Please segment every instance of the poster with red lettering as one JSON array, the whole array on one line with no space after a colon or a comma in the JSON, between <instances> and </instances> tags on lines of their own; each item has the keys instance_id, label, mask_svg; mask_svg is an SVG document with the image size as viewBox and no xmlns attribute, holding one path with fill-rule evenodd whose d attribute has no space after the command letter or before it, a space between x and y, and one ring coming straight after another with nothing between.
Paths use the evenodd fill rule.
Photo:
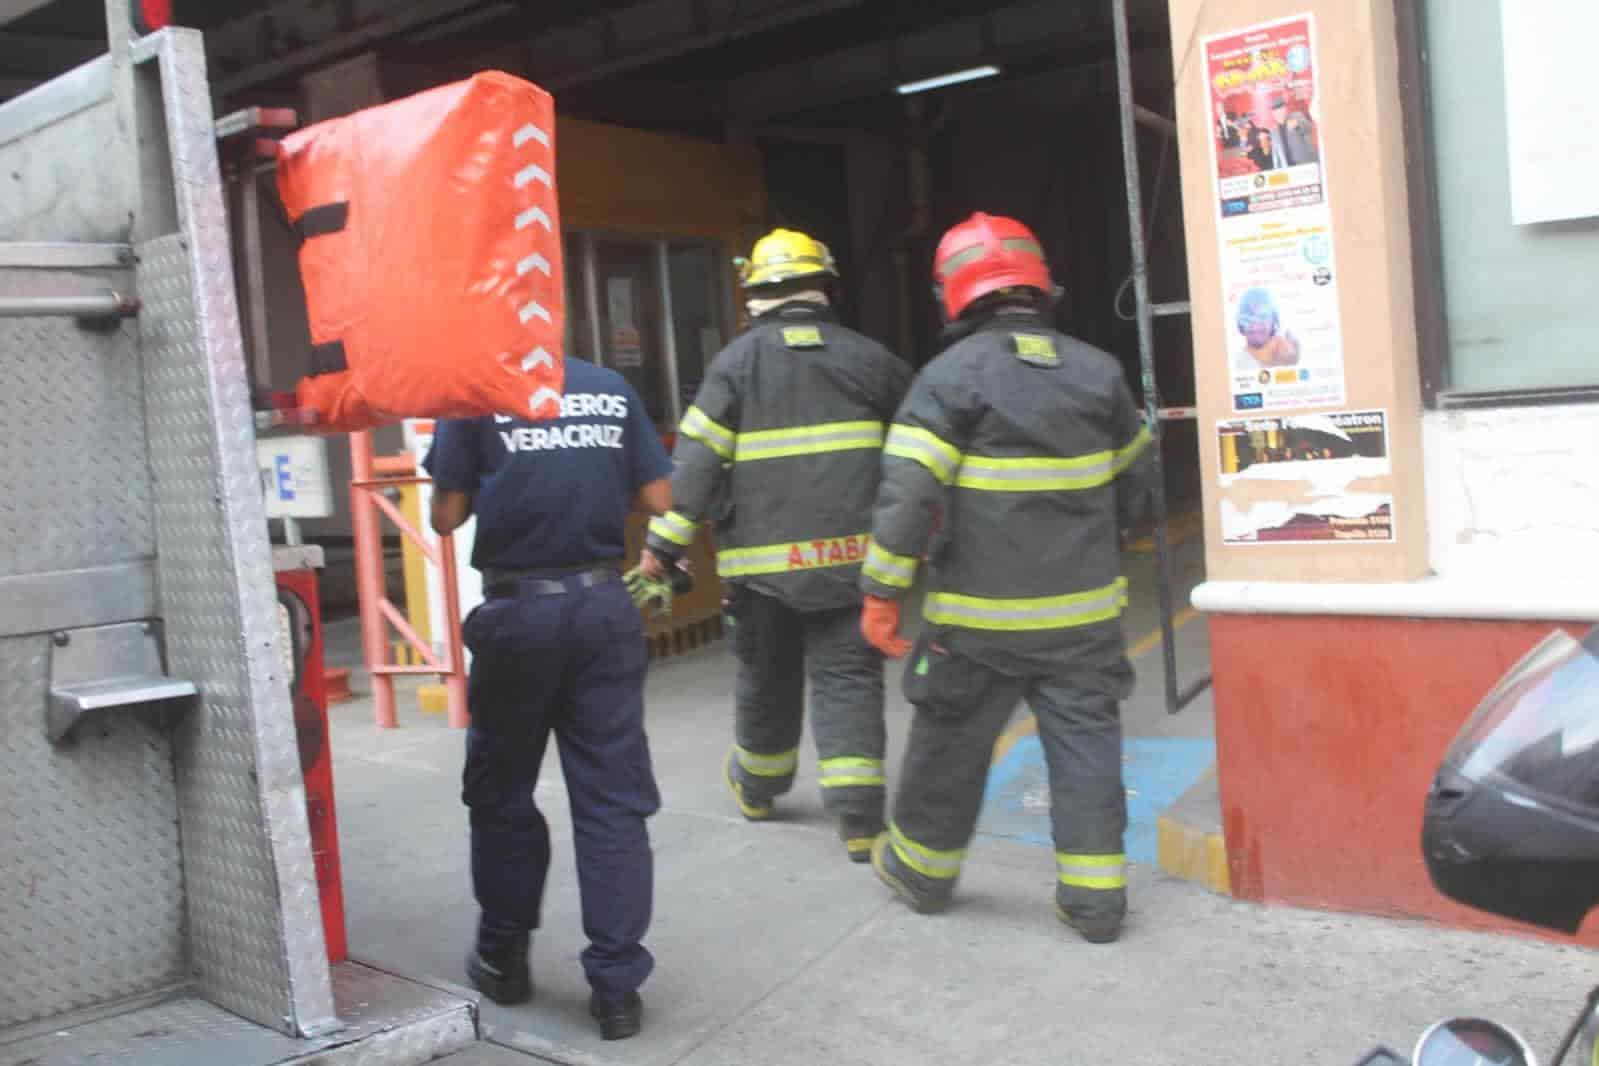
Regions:
<instances>
[{"instance_id":1,"label":"poster with red lettering","mask_svg":"<svg viewBox=\"0 0 1599 1066\"><path fill-rule=\"evenodd\" d=\"M1215 166L1222 218L1316 205L1325 200L1312 20L1308 14L1207 38L1204 45Z\"/></svg>"},{"instance_id":2,"label":"poster with red lettering","mask_svg":"<svg viewBox=\"0 0 1599 1066\"><path fill-rule=\"evenodd\" d=\"M1211 143L1219 217L1217 228L1228 385L1235 413L1342 406L1346 399L1334 233L1320 114L1315 24L1309 13L1209 36L1204 40L1205 78L1203 88L1213 125Z\"/></svg>"}]
</instances>

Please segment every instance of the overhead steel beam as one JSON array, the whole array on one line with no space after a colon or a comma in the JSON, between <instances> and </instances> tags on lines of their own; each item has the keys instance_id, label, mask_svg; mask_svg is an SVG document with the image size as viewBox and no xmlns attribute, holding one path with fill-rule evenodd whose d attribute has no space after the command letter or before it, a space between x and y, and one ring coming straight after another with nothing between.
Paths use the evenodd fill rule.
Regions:
<instances>
[{"instance_id":1,"label":"overhead steel beam","mask_svg":"<svg viewBox=\"0 0 1599 1066\"><path fill-rule=\"evenodd\" d=\"M746 13L719 24L716 0L643 0L571 22L557 14L551 26L507 13L507 0L348 0L341 4L321 4L300 0L285 0L207 32L207 49L217 72L214 84L224 95L297 75L353 52L410 34L415 43L428 43L430 29L439 29L435 39L444 42L458 29L493 27L495 17L508 20L503 46L482 50L481 60L529 60L530 74L551 89L567 88L820 14L862 4L867 0L765 0L720 0L727 13ZM664 27L658 42L631 49L616 27ZM708 18L715 28L707 33L695 33L696 18ZM617 46L607 55L600 43L621 37ZM498 12L480 23L478 12Z\"/></svg>"},{"instance_id":2,"label":"overhead steel beam","mask_svg":"<svg viewBox=\"0 0 1599 1066\"><path fill-rule=\"evenodd\" d=\"M651 64L664 61L822 15L861 6L866 0L812 0L804 3L780 2L761 13L735 18L708 32L695 32L693 28L697 14L692 3L684 4L682 0L666 0L673 8L684 7L689 32L665 39L659 44L628 50L598 63L572 63L569 54L559 66L551 62L557 55L541 41L529 47L527 54L529 70L540 82L553 90L567 89ZM604 18L590 20L587 32L601 34L606 32ZM663 6L662 0L657 0L655 6Z\"/></svg>"},{"instance_id":3,"label":"overhead steel beam","mask_svg":"<svg viewBox=\"0 0 1599 1066\"><path fill-rule=\"evenodd\" d=\"M1059 39L1082 30L1087 17L1078 6L1032 0L978 17L970 17L917 30L894 39L847 46L827 55L810 57L735 79L728 91L736 122L750 122L850 100L865 91L995 58L984 54L986 41L995 50L1011 55L1030 46L1053 49Z\"/></svg>"},{"instance_id":4,"label":"overhead steel beam","mask_svg":"<svg viewBox=\"0 0 1599 1066\"><path fill-rule=\"evenodd\" d=\"M563 98L568 108L591 117L604 117L610 120L639 123L676 122L693 119L712 124L722 123L726 113L726 98L720 87L712 85L625 78L618 79L572 91Z\"/></svg>"},{"instance_id":5,"label":"overhead steel beam","mask_svg":"<svg viewBox=\"0 0 1599 1066\"><path fill-rule=\"evenodd\" d=\"M602 12L542 33L529 33L526 45L485 50L478 61L525 69L534 80L554 91L566 90L825 14L862 6L869 0L764 0L645 0Z\"/></svg>"},{"instance_id":6,"label":"overhead steel beam","mask_svg":"<svg viewBox=\"0 0 1599 1066\"><path fill-rule=\"evenodd\" d=\"M48 5L51 0L0 0L0 26L22 18Z\"/></svg>"},{"instance_id":7,"label":"overhead steel beam","mask_svg":"<svg viewBox=\"0 0 1599 1066\"><path fill-rule=\"evenodd\" d=\"M262 11L226 24L206 34L207 50L215 66L226 73L212 80L216 90L229 95L268 82L289 78L380 42L389 37L438 22L486 4L489 0L355 0L342 4L309 4L303 0L286 0Z\"/></svg>"},{"instance_id":8,"label":"overhead steel beam","mask_svg":"<svg viewBox=\"0 0 1599 1066\"><path fill-rule=\"evenodd\" d=\"M1007 68L1045 63L1069 67L1112 57L1115 37L1104 13L1051 0L1031 0L991 12L929 27L893 40L853 46L736 79L728 89L733 123L752 125L811 110L839 105L890 89L897 83L990 61ZM1161 28L1134 35L1134 48L1164 47L1169 39Z\"/></svg>"}]
</instances>

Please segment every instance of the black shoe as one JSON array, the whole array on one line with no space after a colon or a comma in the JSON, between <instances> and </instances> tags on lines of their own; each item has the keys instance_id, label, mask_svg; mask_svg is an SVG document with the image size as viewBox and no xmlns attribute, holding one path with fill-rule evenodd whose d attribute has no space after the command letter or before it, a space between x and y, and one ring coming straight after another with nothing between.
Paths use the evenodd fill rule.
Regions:
<instances>
[{"instance_id":1,"label":"black shoe","mask_svg":"<svg viewBox=\"0 0 1599 1066\"><path fill-rule=\"evenodd\" d=\"M597 990L590 997L590 1014L599 1024L602 1039L609 1041L628 1039L641 1031L643 1006L641 998L636 991L627 993L621 1000L604 999Z\"/></svg>"},{"instance_id":2,"label":"black shoe","mask_svg":"<svg viewBox=\"0 0 1599 1066\"><path fill-rule=\"evenodd\" d=\"M475 946L469 953L466 960L466 974L472 985L493 1002L507 1006L525 1003L532 999L533 991L530 973L525 952L513 953L513 957L493 962L485 958Z\"/></svg>"},{"instance_id":3,"label":"black shoe","mask_svg":"<svg viewBox=\"0 0 1599 1066\"><path fill-rule=\"evenodd\" d=\"M1124 921L1124 914L1114 911L1088 912L1074 911L1057 902L1056 913L1061 921L1072 928L1086 941L1096 944L1109 944L1119 939Z\"/></svg>"}]
</instances>

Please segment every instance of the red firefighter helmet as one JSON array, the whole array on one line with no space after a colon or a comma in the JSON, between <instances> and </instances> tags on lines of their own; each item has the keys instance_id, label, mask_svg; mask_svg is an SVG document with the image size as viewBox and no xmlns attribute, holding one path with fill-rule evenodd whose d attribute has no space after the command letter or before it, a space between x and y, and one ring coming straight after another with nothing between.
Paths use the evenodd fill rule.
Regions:
<instances>
[{"instance_id":1,"label":"red firefighter helmet","mask_svg":"<svg viewBox=\"0 0 1599 1066\"><path fill-rule=\"evenodd\" d=\"M943 236L935 254L935 284L948 320L955 321L975 302L985 296L1006 288L1027 287L1046 294L1052 291L1053 284L1043 250L1035 235L1028 227L1013 219L979 212L953 227Z\"/></svg>"}]
</instances>

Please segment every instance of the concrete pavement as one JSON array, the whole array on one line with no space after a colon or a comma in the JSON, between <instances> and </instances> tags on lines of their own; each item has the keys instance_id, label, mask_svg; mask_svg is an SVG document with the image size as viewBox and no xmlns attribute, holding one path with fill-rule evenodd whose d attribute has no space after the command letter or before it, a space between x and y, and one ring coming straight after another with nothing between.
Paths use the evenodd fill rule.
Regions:
<instances>
[{"instance_id":1,"label":"concrete pavement","mask_svg":"<svg viewBox=\"0 0 1599 1066\"><path fill-rule=\"evenodd\" d=\"M514 1010L483 1004L488 1033L503 1047L460 1062L513 1063L512 1049L573 1066L754 1066L944 1063L1129 1064L1351 1063L1378 1041L1406 1050L1426 1024L1448 1013L1482 1013L1515 1024L1542 1052L1552 1047L1592 980L1592 954L1539 942L1378 919L1243 905L1160 873L1130 835L1132 914L1125 940L1109 948L1089 946L1058 924L1052 913L1053 864L1040 785L1021 717L1000 757L955 908L938 917L918 917L892 901L867 869L847 863L815 789L813 752L804 752L800 780L773 824L747 825L735 814L717 772L729 738L730 657L724 644L656 664L648 684L649 730L666 806L650 825L657 859L656 974L646 987L646 1030L636 1040L604 1045L586 1015L587 988L576 958L584 945L571 856L571 828L556 760L550 759L537 794L551 825L555 857L534 954L536 1001ZM366 699L336 706L332 731L350 942L356 956L396 970L457 983L475 915L467 873L465 818L457 797L462 737L402 695L400 730L375 730ZM1173 719L1160 706L1159 653L1145 643L1139 693L1126 709L1130 790L1149 793L1138 820L1145 826L1206 767L1211 723L1208 697ZM1128 630L1135 642L1152 628L1147 564L1134 557ZM911 715L890 673L891 781ZM1203 621L1179 629L1179 660L1204 669ZM1187 547L1180 568L1188 583L1197 580L1196 547ZM336 656L352 645L348 624L329 633Z\"/></svg>"}]
</instances>

